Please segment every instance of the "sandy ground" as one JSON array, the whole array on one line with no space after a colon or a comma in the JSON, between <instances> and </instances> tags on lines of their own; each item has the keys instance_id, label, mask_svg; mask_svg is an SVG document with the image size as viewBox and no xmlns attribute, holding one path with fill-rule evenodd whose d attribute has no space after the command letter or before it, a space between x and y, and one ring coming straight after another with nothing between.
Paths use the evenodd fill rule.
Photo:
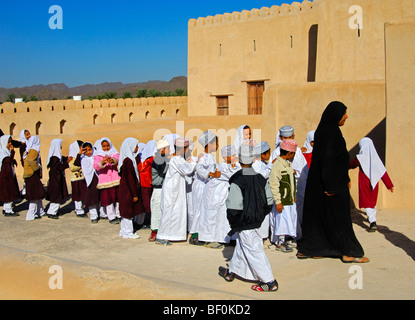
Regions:
<instances>
[{"instance_id":1,"label":"sandy ground","mask_svg":"<svg viewBox=\"0 0 415 320\"><path fill-rule=\"evenodd\" d=\"M100 220L98 224L91 224L89 219L77 218L70 201L61 206L59 221L45 217L31 222L25 221L27 201L16 204L16 210L20 212L20 217L0 217L0 299L57 300L111 300L249 300L253 299L268 300L378 300L415 299L415 279L413 275L415 268L415 212L403 212L383 210L378 213L378 233L367 233L368 224L364 214L357 210L353 210L354 229L371 262L367 264L344 264L339 259L297 260L295 253L282 253L269 246L269 242L264 242L264 248L280 286L277 293L258 293L250 289L251 284L238 280L228 283L217 275L219 265L226 265L233 253L233 247L228 246L223 249L213 249L192 246L184 242L167 247L148 242L150 229L139 230L140 239L124 240L118 234L120 225L110 225L107 220ZM54 279L62 273L62 289L54 289L49 285L58 283ZM351 289L348 283L361 284L361 288ZM56 271L52 266L59 266L61 273ZM353 280L359 275L360 283Z\"/></svg>"}]
</instances>

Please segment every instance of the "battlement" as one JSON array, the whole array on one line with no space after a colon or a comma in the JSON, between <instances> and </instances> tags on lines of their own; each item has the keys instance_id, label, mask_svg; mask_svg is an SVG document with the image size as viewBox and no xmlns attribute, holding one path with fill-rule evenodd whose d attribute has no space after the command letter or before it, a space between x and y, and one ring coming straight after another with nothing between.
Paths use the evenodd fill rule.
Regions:
<instances>
[{"instance_id":1,"label":"battlement","mask_svg":"<svg viewBox=\"0 0 415 320\"><path fill-rule=\"evenodd\" d=\"M83 101L67 100L37 101L12 103L7 102L0 105L0 128L6 133L17 137L20 130L29 129L33 134L40 135L59 135L76 132L95 125L105 125L118 123L123 124L149 119L154 120L166 118L177 118L183 116L187 116L187 96L179 96L175 97L134 98L120 99L84 100Z\"/></svg>"},{"instance_id":2,"label":"battlement","mask_svg":"<svg viewBox=\"0 0 415 320\"><path fill-rule=\"evenodd\" d=\"M16 103L6 102L0 105L0 114L6 114L21 113L36 112L63 111L77 109L95 109L115 107L119 108L126 107L144 107L158 105L171 105L187 103L187 97L183 96L177 96L173 97L160 97L138 98L116 99L100 99L75 101L71 99L65 100L47 100L41 101L19 102Z\"/></svg>"},{"instance_id":3,"label":"battlement","mask_svg":"<svg viewBox=\"0 0 415 320\"><path fill-rule=\"evenodd\" d=\"M236 12L230 13L218 14L214 16L200 17L197 19L190 19L188 23L189 28L194 27L199 27L217 25L221 25L230 23L251 21L261 19L265 19L271 17L293 15L298 14L312 10L314 5L319 1L317 0L311 1L305 0L302 3L293 1L291 5L287 4L283 4L280 6L275 5L270 7L263 7L260 9L244 10L240 12L234 11Z\"/></svg>"}]
</instances>

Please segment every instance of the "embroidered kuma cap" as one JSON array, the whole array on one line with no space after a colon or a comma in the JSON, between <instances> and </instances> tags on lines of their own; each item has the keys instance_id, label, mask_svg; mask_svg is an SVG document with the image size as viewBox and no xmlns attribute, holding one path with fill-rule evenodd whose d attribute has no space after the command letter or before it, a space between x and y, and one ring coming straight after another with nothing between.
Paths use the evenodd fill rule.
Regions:
<instances>
[{"instance_id":1,"label":"embroidered kuma cap","mask_svg":"<svg viewBox=\"0 0 415 320\"><path fill-rule=\"evenodd\" d=\"M241 145L239 149L239 157L240 163L245 164L245 165L252 164L255 159L255 154L254 147L249 145Z\"/></svg>"},{"instance_id":2,"label":"embroidered kuma cap","mask_svg":"<svg viewBox=\"0 0 415 320\"><path fill-rule=\"evenodd\" d=\"M279 130L280 136L285 137L291 137L294 133L294 128L291 126L284 126Z\"/></svg>"},{"instance_id":3,"label":"embroidered kuma cap","mask_svg":"<svg viewBox=\"0 0 415 320\"><path fill-rule=\"evenodd\" d=\"M178 137L175 141L175 146L180 147L185 147L189 146L190 142L190 140L186 137Z\"/></svg>"},{"instance_id":4,"label":"embroidered kuma cap","mask_svg":"<svg viewBox=\"0 0 415 320\"><path fill-rule=\"evenodd\" d=\"M254 148L255 148L254 150L256 155L260 155L271 149L270 148L268 142L264 141L263 142L256 144Z\"/></svg>"},{"instance_id":5,"label":"embroidered kuma cap","mask_svg":"<svg viewBox=\"0 0 415 320\"><path fill-rule=\"evenodd\" d=\"M283 140L280 145L280 149L285 150L291 152L295 152L297 151L297 147L298 145L296 141L291 139L285 139L287 140Z\"/></svg>"},{"instance_id":6,"label":"embroidered kuma cap","mask_svg":"<svg viewBox=\"0 0 415 320\"><path fill-rule=\"evenodd\" d=\"M158 141L157 141L156 145L156 149L159 150L171 145L169 143L167 140L163 139Z\"/></svg>"},{"instance_id":7,"label":"embroidered kuma cap","mask_svg":"<svg viewBox=\"0 0 415 320\"><path fill-rule=\"evenodd\" d=\"M221 154L224 159L225 159L230 156L236 155L236 149L234 145L229 145L222 148L221 149Z\"/></svg>"},{"instance_id":8,"label":"embroidered kuma cap","mask_svg":"<svg viewBox=\"0 0 415 320\"><path fill-rule=\"evenodd\" d=\"M200 136L198 140L200 144L204 147L211 142L216 138L216 135L210 131L208 130L207 130Z\"/></svg>"}]
</instances>

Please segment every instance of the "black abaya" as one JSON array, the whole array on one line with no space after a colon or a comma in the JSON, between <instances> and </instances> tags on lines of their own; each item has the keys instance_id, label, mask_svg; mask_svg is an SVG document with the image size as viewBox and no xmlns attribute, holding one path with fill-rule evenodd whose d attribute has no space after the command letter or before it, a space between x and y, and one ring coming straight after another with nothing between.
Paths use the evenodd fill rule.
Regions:
<instances>
[{"instance_id":1,"label":"black abaya","mask_svg":"<svg viewBox=\"0 0 415 320\"><path fill-rule=\"evenodd\" d=\"M308 177L305 193L302 228L303 236L298 243L298 252L306 256L340 257L344 256L357 257L363 257L364 253L363 249L355 235L352 224L350 208L350 192L348 186L350 179L348 175L349 156L344 139L338 124L346 112L346 106L340 102L333 102L325 109L320 123L315 133L313 155ZM325 192L335 195L329 197Z\"/></svg>"}]
</instances>

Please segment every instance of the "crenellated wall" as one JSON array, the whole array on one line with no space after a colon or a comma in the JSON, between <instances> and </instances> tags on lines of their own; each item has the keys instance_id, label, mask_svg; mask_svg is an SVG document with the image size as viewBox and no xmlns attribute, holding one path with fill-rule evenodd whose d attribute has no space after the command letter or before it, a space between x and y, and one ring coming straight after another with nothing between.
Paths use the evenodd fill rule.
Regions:
<instances>
[{"instance_id":1,"label":"crenellated wall","mask_svg":"<svg viewBox=\"0 0 415 320\"><path fill-rule=\"evenodd\" d=\"M29 129L33 134L42 135L57 135L71 133L72 135L86 126L122 123L127 123L142 120L151 119L174 118L187 115L187 97L156 97L154 98L112 99L75 101L73 100L62 100L23 102L13 103L7 102L0 105L0 126L5 134L11 134L18 139L19 132L24 129Z\"/></svg>"},{"instance_id":2,"label":"crenellated wall","mask_svg":"<svg viewBox=\"0 0 415 320\"><path fill-rule=\"evenodd\" d=\"M197 19L190 19L188 22L189 27L199 27L213 25L225 24L252 21L259 20L257 19L271 18L279 16L291 15L309 11L313 8L313 2L306 0L301 3L299 2L293 2L291 5L287 4L283 4L280 6L275 5L270 7L263 7L259 9L255 8L251 10L244 10L240 12L235 11L231 13L218 14L214 16L200 17ZM314 0L314 4L318 1Z\"/></svg>"}]
</instances>

